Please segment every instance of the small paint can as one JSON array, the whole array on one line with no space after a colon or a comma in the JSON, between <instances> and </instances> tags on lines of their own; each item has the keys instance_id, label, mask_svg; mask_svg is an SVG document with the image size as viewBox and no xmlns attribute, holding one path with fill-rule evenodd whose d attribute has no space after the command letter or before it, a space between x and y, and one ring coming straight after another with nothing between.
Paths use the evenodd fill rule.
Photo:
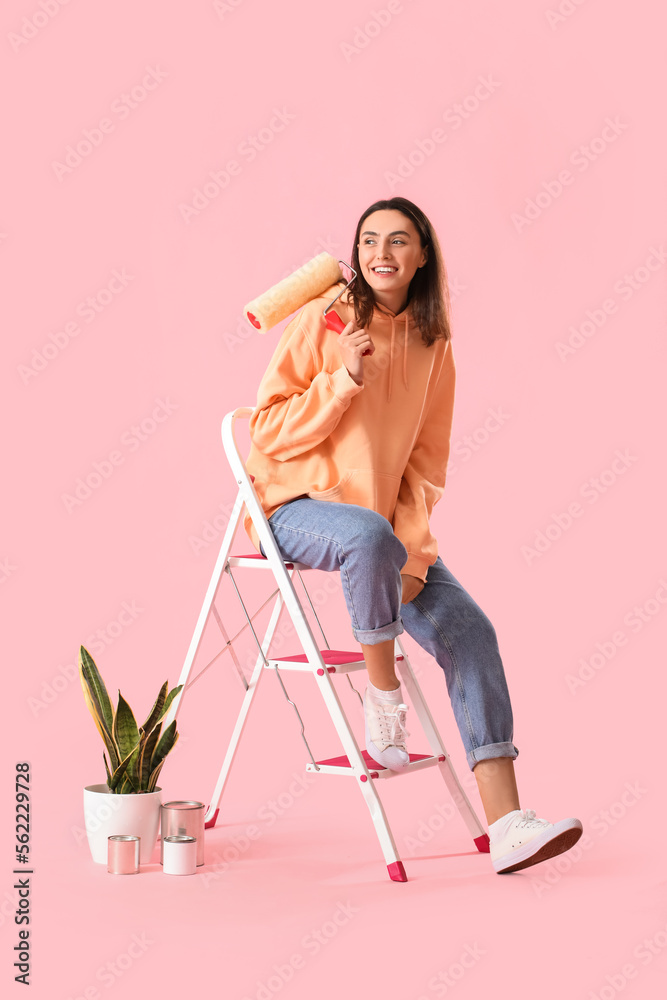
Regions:
<instances>
[{"instance_id":1,"label":"small paint can","mask_svg":"<svg viewBox=\"0 0 667 1000\"><path fill-rule=\"evenodd\" d=\"M197 842L194 837L174 835L163 838L163 870L166 875L190 875L195 874L197 865Z\"/></svg>"},{"instance_id":2,"label":"small paint can","mask_svg":"<svg viewBox=\"0 0 667 1000\"><path fill-rule=\"evenodd\" d=\"M107 864L107 872L113 874L135 874L139 872L140 836L113 835L108 837Z\"/></svg>"}]
</instances>

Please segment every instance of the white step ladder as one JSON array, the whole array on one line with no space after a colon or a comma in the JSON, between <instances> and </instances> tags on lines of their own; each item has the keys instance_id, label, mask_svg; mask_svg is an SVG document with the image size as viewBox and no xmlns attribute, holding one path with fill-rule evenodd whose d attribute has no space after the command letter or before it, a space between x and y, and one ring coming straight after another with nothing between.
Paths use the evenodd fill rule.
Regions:
<instances>
[{"instance_id":1,"label":"white step ladder","mask_svg":"<svg viewBox=\"0 0 667 1000\"><path fill-rule=\"evenodd\" d=\"M238 486L238 493L179 680L184 686L165 719L165 728L177 715L186 694L223 652L229 651L245 691L241 707L206 814L206 828L215 826L221 800L242 733L261 678L265 671L274 671L286 697L296 712L310 760L305 766L308 772L351 776L357 782L371 814L391 880L405 882L407 878L377 788L377 780L404 776L411 772L430 767L437 767L479 851L489 853L489 839L459 781L400 640L396 637L396 666L423 730L430 749L430 754L410 754L410 762L398 773L376 763L365 750L360 750L337 694L333 677L340 674L349 675L353 671L365 670L365 662L359 651L331 650L301 575L309 566L283 560L235 440L235 422L252 416L253 408L239 408L225 415L222 424L223 445ZM306 738L304 724L296 704L289 698L282 675L286 671L308 672L315 679L342 744L343 755L316 761ZM233 646L240 632L230 640L214 601L224 573L229 576L247 621L240 631L250 628L259 652L249 681L245 676ZM268 600L276 597L267 628L262 640L257 636L253 622L259 611L252 615L248 613L235 577L235 570L272 573L276 587ZM270 648L283 606L287 608L303 652L277 658L270 657ZM230 552L237 529L242 523L245 507L252 518L266 557L258 554L231 556ZM209 618L215 619L225 645L196 676L191 677L193 665ZM292 581L295 572L298 576L322 635L325 649L319 648Z\"/></svg>"}]
</instances>

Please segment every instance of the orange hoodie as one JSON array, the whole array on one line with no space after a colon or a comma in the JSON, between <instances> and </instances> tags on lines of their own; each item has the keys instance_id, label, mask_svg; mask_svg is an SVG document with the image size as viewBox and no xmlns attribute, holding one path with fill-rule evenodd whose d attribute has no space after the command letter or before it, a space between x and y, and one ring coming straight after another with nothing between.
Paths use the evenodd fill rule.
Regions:
<instances>
[{"instance_id":1,"label":"orange hoodie","mask_svg":"<svg viewBox=\"0 0 667 1000\"><path fill-rule=\"evenodd\" d=\"M437 543L428 526L432 508L443 494L449 453L455 389L455 368L450 341L439 340L426 348L412 319L410 304L399 315L377 304L368 331L376 348L374 354L364 358L363 385L356 384L343 363L337 344L339 334L327 328L322 311L341 289L334 285L300 309L284 330L258 389L257 403L249 424L252 445L246 464L267 519L286 502L301 496L364 506L385 516L408 551L408 559L400 572L425 580L428 567L438 558ZM354 319L354 308L346 291L333 307L345 324ZM247 511L243 526L259 553L259 539Z\"/></svg>"}]
</instances>

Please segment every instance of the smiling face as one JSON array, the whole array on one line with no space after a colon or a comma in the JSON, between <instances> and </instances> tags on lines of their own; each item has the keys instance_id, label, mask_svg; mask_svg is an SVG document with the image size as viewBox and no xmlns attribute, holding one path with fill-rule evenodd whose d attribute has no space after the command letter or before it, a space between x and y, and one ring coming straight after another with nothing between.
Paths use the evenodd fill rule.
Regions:
<instances>
[{"instance_id":1,"label":"smiling face","mask_svg":"<svg viewBox=\"0 0 667 1000\"><path fill-rule=\"evenodd\" d=\"M372 289L376 300L395 313L401 312L407 303L409 285L418 268L426 264L427 250L422 248L418 231L411 219L398 210L379 210L368 216L362 224L358 247L359 263L364 277Z\"/></svg>"}]
</instances>

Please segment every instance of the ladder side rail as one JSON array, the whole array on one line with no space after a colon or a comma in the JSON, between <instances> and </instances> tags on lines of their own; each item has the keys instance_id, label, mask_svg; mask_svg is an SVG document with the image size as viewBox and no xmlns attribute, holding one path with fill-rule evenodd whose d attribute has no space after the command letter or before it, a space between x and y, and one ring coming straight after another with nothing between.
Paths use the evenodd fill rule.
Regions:
<instances>
[{"instance_id":1,"label":"ladder side rail","mask_svg":"<svg viewBox=\"0 0 667 1000\"><path fill-rule=\"evenodd\" d=\"M267 662L266 657L271 642L279 619L283 604L282 596L278 593L269 621L248 686L244 695L241 707L231 735L220 771L214 789L206 815L207 821L217 814L218 809L241 736L243 732L256 690Z\"/></svg>"},{"instance_id":2,"label":"ladder side rail","mask_svg":"<svg viewBox=\"0 0 667 1000\"><path fill-rule=\"evenodd\" d=\"M432 752L438 756L444 755L445 761L438 763L438 768L457 807L470 833L476 838L482 836L486 833L455 771L422 692L407 655L398 636L396 642L404 659L397 661L397 666L410 696Z\"/></svg>"},{"instance_id":3,"label":"ladder side rail","mask_svg":"<svg viewBox=\"0 0 667 1000\"><path fill-rule=\"evenodd\" d=\"M331 676L325 668L323 674L316 674L315 678L350 764L350 769L366 801L387 866L401 865L401 859L375 782L372 778L341 704Z\"/></svg>"},{"instance_id":4,"label":"ladder side rail","mask_svg":"<svg viewBox=\"0 0 667 1000\"><path fill-rule=\"evenodd\" d=\"M446 750L415 674L413 670L408 656L403 645L397 635L395 642L400 651L396 664L402 679L413 702L420 722L424 730L431 751L435 756L443 755L447 756Z\"/></svg>"}]
</instances>

